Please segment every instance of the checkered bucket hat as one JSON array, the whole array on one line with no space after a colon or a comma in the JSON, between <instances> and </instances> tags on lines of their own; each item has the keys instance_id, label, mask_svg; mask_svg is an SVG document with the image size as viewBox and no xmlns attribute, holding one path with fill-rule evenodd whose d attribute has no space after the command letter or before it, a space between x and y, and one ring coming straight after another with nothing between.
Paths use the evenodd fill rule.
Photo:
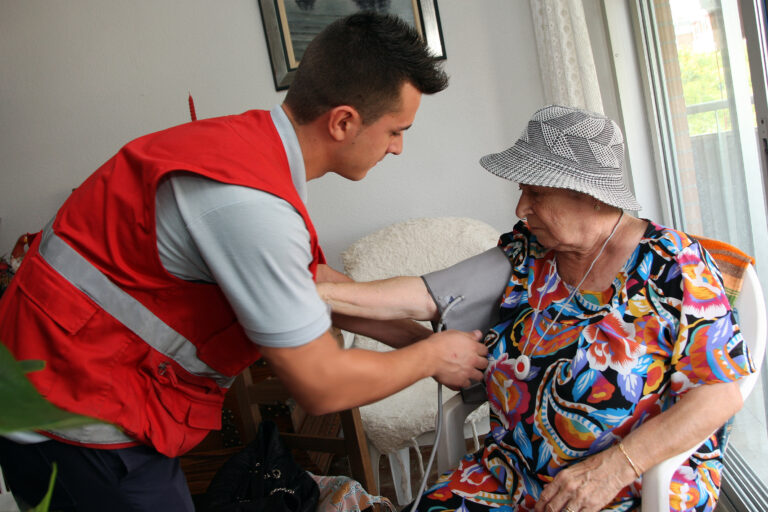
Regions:
<instances>
[{"instance_id":1,"label":"checkered bucket hat","mask_svg":"<svg viewBox=\"0 0 768 512\"><path fill-rule=\"evenodd\" d=\"M522 184L569 189L587 194L607 204L626 210L640 210L641 206L626 185L623 177L624 145L622 132L615 122L601 114L564 106L550 105L535 112L522 135L512 147L502 152L486 155L479 162L487 170L496 175Z\"/></svg>"}]
</instances>

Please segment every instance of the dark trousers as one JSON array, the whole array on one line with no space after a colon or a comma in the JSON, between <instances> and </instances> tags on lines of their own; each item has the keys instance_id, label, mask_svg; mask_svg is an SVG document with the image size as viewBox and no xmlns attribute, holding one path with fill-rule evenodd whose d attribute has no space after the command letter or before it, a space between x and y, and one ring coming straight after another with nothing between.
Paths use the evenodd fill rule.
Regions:
<instances>
[{"instance_id":1,"label":"dark trousers","mask_svg":"<svg viewBox=\"0 0 768 512\"><path fill-rule=\"evenodd\" d=\"M53 462L57 463L58 473L54 489L50 510L66 512L73 511L83 512L164 511L194 512L194 507L188 487L177 458L169 458L146 446L141 446L112 450L91 449L58 442L53 440L34 444L18 444L0 436L0 463L7 483L12 493L30 505L38 505L47 490Z\"/></svg>"}]
</instances>

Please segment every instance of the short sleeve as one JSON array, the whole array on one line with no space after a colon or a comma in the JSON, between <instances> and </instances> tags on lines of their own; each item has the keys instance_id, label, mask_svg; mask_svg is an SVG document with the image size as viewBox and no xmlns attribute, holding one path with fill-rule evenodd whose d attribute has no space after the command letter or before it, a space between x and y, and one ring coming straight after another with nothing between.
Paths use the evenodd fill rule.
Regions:
<instances>
[{"instance_id":1,"label":"short sleeve","mask_svg":"<svg viewBox=\"0 0 768 512\"><path fill-rule=\"evenodd\" d=\"M508 282L511 271L510 261L501 248L496 247L458 263L445 269L422 276L428 290L443 317L443 323L446 328L467 331L478 329L484 333L497 322L500 299ZM448 306L457 300L447 313Z\"/></svg>"},{"instance_id":2,"label":"short sleeve","mask_svg":"<svg viewBox=\"0 0 768 512\"><path fill-rule=\"evenodd\" d=\"M215 281L227 298L249 339L263 346L292 347L308 343L325 333L330 326L330 315L327 307L319 297L309 266L312 260L309 233L301 216L288 202L268 193L246 187L224 184L196 176L179 175L172 178L172 189L166 200L173 202L173 208L164 208L169 211L177 210L179 218L174 230L185 234L166 241L166 253L176 254L176 258L165 258L184 270L182 275L189 280L197 275L207 281Z\"/></svg>"},{"instance_id":3,"label":"short sleeve","mask_svg":"<svg viewBox=\"0 0 768 512\"><path fill-rule=\"evenodd\" d=\"M679 267L682 297L680 304L680 321L673 356L672 393L680 394L698 385L733 381L754 372L747 346L738 327L715 264L699 245L695 243L685 248L677 255L676 262Z\"/></svg>"}]
</instances>

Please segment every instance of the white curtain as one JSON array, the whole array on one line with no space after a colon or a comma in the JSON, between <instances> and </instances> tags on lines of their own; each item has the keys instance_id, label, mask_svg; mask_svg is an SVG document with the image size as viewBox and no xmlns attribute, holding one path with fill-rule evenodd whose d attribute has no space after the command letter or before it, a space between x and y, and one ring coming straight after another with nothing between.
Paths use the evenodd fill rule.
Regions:
<instances>
[{"instance_id":1,"label":"white curtain","mask_svg":"<svg viewBox=\"0 0 768 512\"><path fill-rule=\"evenodd\" d=\"M541 74L545 89L545 98L547 102L582 108L597 112L603 113L603 108L592 51L583 8L582 0L530 0Z\"/></svg>"}]
</instances>

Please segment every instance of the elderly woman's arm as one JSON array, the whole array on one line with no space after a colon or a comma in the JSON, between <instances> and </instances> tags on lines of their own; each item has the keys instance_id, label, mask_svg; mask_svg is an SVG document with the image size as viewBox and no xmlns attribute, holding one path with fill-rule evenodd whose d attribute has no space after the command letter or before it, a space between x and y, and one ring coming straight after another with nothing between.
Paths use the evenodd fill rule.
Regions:
<instances>
[{"instance_id":1,"label":"elderly woman's arm","mask_svg":"<svg viewBox=\"0 0 768 512\"><path fill-rule=\"evenodd\" d=\"M380 320L407 319L424 320L435 320L438 310L423 281L420 277L396 277L384 280L365 282L333 282L317 283L318 292L323 300L331 306L334 313L358 317Z\"/></svg>"},{"instance_id":2,"label":"elderly woman's arm","mask_svg":"<svg viewBox=\"0 0 768 512\"><path fill-rule=\"evenodd\" d=\"M382 292L377 281L357 283L347 276L326 265L319 265L318 270L318 292L323 300L331 306L333 311L332 316L333 324L339 328L375 339L395 348L403 347L430 336L432 330L416 322L406 319L411 317L407 315L408 309L405 304L396 304L398 295L387 299L390 305L395 304L386 311L379 310L383 306L376 301L375 290ZM436 315L437 310L421 279L414 277L397 278L405 287L411 290L410 295L402 296L418 296L418 300L430 302L423 307L434 311ZM391 286L390 291L396 294L403 293L397 286ZM429 317L430 311L423 311L421 316Z\"/></svg>"},{"instance_id":3,"label":"elderly woman's arm","mask_svg":"<svg viewBox=\"0 0 768 512\"><path fill-rule=\"evenodd\" d=\"M366 335L393 346L402 346L411 342L414 336L423 336L421 329L405 323L402 319L422 320L436 322L442 315L445 328L466 331L478 330L485 331L494 324L498 316L499 303L508 282L512 270L509 257L500 247L493 248L459 262L447 268L432 272L420 277L402 277L366 282L356 282L326 266L321 266L318 273L318 292L323 300L331 305L334 315L334 324L346 330ZM359 318L372 319L362 323Z\"/></svg>"},{"instance_id":4,"label":"elderly woman's arm","mask_svg":"<svg viewBox=\"0 0 768 512\"><path fill-rule=\"evenodd\" d=\"M672 455L695 447L722 425L742 407L742 398L737 381L702 385L690 390L674 405L664 412L646 422L628 435L622 443L628 455L640 471L645 471ZM636 475L629 461L616 445L562 471L544 489L535 510L539 512L550 511L559 511L568 507L573 510L588 511L598 511L615 497L620 490L635 480Z\"/></svg>"}]
</instances>

